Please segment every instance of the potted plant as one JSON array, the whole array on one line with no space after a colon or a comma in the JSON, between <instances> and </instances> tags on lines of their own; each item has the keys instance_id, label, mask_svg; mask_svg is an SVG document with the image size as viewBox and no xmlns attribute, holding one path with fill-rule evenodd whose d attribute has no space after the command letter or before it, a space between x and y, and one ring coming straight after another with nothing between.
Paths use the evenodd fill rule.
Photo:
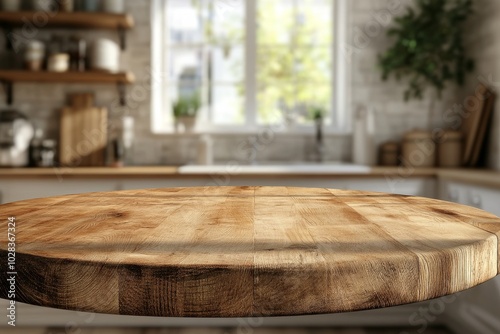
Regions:
<instances>
[{"instance_id":1,"label":"potted plant","mask_svg":"<svg viewBox=\"0 0 500 334\"><path fill-rule=\"evenodd\" d=\"M194 130L196 123L196 117L201 105L200 95L196 93L191 96L182 96L174 103L173 108L173 112L174 114L176 131L178 131L180 123L183 127L185 132L191 132Z\"/></svg>"},{"instance_id":2,"label":"potted plant","mask_svg":"<svg viewBox=\"0 0 500 334\"><path fill-rule=\"evenodd\" d=\"M436 88L438 98L449 82L455 82L460 85L464 84L466 73L473 70L473 62L467 55L463 40L464 23L472 12L472 0L418 0L416 9L409 8L406 14L401 17L395 19L395 26L388 31L387 35L395 39L394 44L386 52L379 56L379 65L383 73L383 79L386 80L392 75L399 79L405 76L409 78L409 86L404 95L406 101L412 98L422 99L425 90L428 86Z\"/></svg>"},{"instance_id":3,"label":"potted plant","mask_svg":"<svg viewBox=\"0 0 500 334\"><path fill-rule=\"evenodd\" d=\"M314 120L315 126L315 142L314 157L315 161L319 162L323 162L325 150L324 144L323 131L323 121L325 116L327 112L323 106L317 105L310 105L308 108L308 116Z\"/></svg>"}]
</instances>

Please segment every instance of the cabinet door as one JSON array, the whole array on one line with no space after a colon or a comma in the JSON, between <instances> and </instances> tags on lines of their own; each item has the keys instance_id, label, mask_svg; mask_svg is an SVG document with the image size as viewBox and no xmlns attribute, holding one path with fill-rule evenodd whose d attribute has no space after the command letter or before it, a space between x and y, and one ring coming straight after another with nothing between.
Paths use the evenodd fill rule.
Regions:
<instances>
[{"instance_id":1,"label":"cabinet door","mask_svg":"<svg viewBox=\"0 0 500 334\"><path fill-rule=\"evenodd\" d=\"M446 181L442 181L440 184L440 193L439 195L440 199L451 202L467 205L469 205L468 194L470 187L466 185L454 182Z\"/></svg>"},{"instance_id":2,"label":"cabinet door","mask_svg":"<svg viewBox=\"0 0 500 334\"><path fill-rule=\"evenodd\" d=\"M436 197L435 182L434 180L425 178L419 179L393 179L376 178L372 179L362 179L349 181L349 189L354 190L370 191L404 195L434 198Z\"/></svg>"},{"instance_id":3,"label":"cabinet door","mask_svg":"<svg viewBox=\"0 0 500 334\"><path fill-rule=\"evenodd\" d=\"M348 189L348 180L343 180L333 179L289 177L285 176L276 177L262 176L245 177L237 175L214 175L199 177L195 176L178 178L164 179L127 180L122 182L123 190L136 189L161 188L182 187L228 186L274 186L297 187L312 187L321 188L344 189Z\"/></svg>"},{"instance_id":4,"label":"cabinet door","mask_svg":"<svg viewBox=\"0 0 500 334\"><path fill-rule=\"evenodd\" d=\"M474 207L487 211L500 217L500 189L496 189L476 186L452 181L442 181L440 187L440 195L441 199Z\"/></svg>"},{"instance_id":5,"label":"cabinet door","mask_svg":"<svg viewBox=\"0 0 500 334\"><path fill-rule=\"evenodd\" d=\"M500 217L500 190L484 188L474 187L470 187L468 193L468 205L476 207L494 214Z\"/></svg>"}]
</instances>

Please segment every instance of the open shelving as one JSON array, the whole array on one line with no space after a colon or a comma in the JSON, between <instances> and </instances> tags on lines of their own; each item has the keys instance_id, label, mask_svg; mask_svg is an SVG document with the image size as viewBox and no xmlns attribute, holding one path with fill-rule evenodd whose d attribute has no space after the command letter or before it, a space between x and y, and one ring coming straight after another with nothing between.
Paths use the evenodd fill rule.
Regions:
<instances>
[{"instance_id":1,"label":"open shelving","mask_svg":"<svg viewBox=\"0 0 500 334\"><path fill-rule=\"evenodd\" d=\"M0 11L0 25L6 29L6 33L16 28L19 28L29 24L30 26L41 29L49 28L86 29L99 29L116 30L119 32L122 49L125 49L126 44L125 39L125 31L133 28L135 24L132 16L128 14L116 14L97 12L46 12L30 11L10 12Z\"/></svg>"},{"instance_id":2,"label":"open shelving","mask_svg":"<svg viewBox=\"0 0 500 334\"><path fill-rule=\"evenodd\" d=\"M12 12L0 11L0 24L6 35L7 47L12 48L12 42L10 34L16 29L21 29L25 27L41 29L59 28L70 29L102 29L118 31L122 49L126 47L125 31L133 28L135 24L133 17L129 14L117 14L98 12L61 12L27 11ZM121 104L125 104L125 85L133 83L135 79L133 74L129 72L112 73L92 71L80 72L67 72L59 73L43 71L9 70L0 70L0 81L5 89L8 105L13 103L13 85L17 82L58 83L91 84L117 84L119 91Z\"/></svg>"}]
</instances>

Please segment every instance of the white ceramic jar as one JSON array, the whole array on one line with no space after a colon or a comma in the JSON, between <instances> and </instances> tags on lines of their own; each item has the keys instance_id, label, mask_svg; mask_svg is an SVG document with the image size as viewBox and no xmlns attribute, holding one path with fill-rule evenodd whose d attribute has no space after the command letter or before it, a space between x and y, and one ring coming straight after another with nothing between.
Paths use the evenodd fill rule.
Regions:
<instances>
[{"instance_id":1,"label":"white ceramic jar","mask_svg":"<svg viewBox=\"0 0 500 334\"><path fill-rule=\"evenodd\" d=\"M103 0L102 5L102 11L110 13L118 14L122 14L125 12L125 8L124 1L122 0Z\"/></svg>"},{"instance_id":2,"label":"white ceramic jar","mask_svg":"<svg viewBox=\"0 0 500 334\"><path fill-rule=\"evenodd\" d=\"M120 48L118 44L111 40L102 38L94 41L90 53L90 61L91 69L105 71L115 73L119 71Z\"/></svg>"},{"instance_id":3,"label":"white ceramic jar","mask_svg":"<svg viewBox=\"0 0 500 334\"><path fill-rule=\"evenodd\" d=\"M37 40L33 40L28 42L25 52L24 57L25 66L27 70L34 71L40 71L43 66L45 55L45 44L42 42Z\"/></svg>"},{"instance_id":4,"label":"white ceramic jar","mask_svg":"<svg viewBox=\"0 0 500 334\"><path fill-rule=\"evenodd\" d=\"M70 58L69 54L63 53L56 53L58 54L53 54L48 58L47 69L48 71L53 72L67 72L69 69Z\"/></svg>"}]
</instances>

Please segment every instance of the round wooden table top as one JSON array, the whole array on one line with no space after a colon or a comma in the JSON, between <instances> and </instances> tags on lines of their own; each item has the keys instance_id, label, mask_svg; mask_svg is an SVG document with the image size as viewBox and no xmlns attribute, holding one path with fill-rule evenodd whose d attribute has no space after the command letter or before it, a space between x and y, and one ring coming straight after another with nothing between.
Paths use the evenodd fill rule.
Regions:
<instances>
[{"instance_id":1,"label":"round wooden table top","mask_svg":"<svg viewBox=\"0 0 500 334\"><path fill-rule=\"evenodd\" d=\"M16 271L15 300L48 307L102 313L147 316L211 317L269 316L332 313L387 307L432 299L471 288L496 276L499 272L499 253L500 219L489 213L473 208L431 199L354 191L276 187L207 187L142 190L85 194L24 201L0 206L1 218L15 217L16 259L13 267L7 266L7 230L1 233L2 274ZM2 276L0 298L11 299L7 294L12 287Z\"/></svg>"}]
</instances>

